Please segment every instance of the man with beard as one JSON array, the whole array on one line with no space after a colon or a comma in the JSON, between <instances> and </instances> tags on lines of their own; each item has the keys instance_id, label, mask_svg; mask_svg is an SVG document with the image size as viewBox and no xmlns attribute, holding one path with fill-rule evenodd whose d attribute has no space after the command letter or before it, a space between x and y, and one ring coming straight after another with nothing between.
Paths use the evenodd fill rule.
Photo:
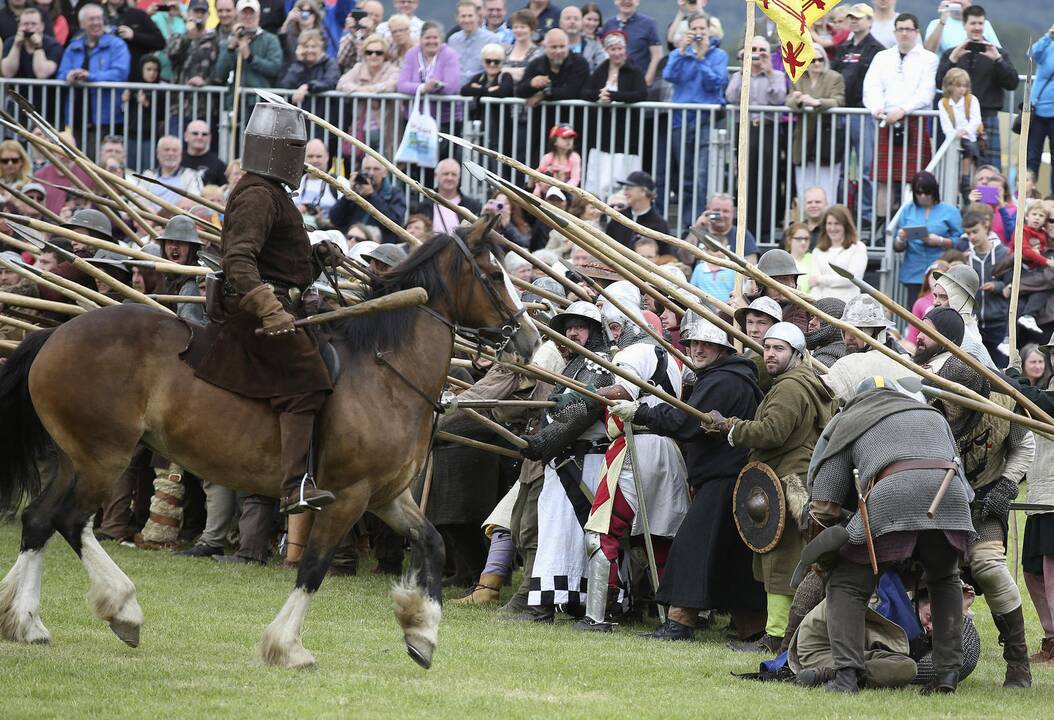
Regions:
<instances>
[{"instance_id":1,"label":"man with beard","mask_svg":"<svg viewBox=\"0 0 1054 720\"><path fill-rule=\"evenodd\" d=\"M846 354L829 367L828 373L824 377L824 382L838 398L844 401L853 397L858 386L869 377L882 376L892 379L913 376L911 372L891 358L874 349L856 334L842 330L842 339L846 348ZM870 296L856 295L847 302L841 320L888 347L892 341L886 334L890 324L880 304ZM892 348L898 353L900 347Z\"/></svg>"},{"instance_id":2,"label":"man with beard","mask_svg":"<svg viewBox=\"0 0 1054 720\"><path fill-rule=\"evenodd\" d=\"M961 345L962 349L993 370L998 370L988 350L983 343L974 310L975 301L980 289L980 282L976 271L968 265L955 265L946 272L934 272L935 283L933 289L933 299L935 307L950 307L958 312L962 318L965 326L964 337Z\"/></svg>"},{"instance_id":3,"label":"man with beard","mask_svg":"<svg viewBox=\"0 0 1054 720\"><path fill-rule=\"evenodd\" d=\"M865 620L867 605L879 579L871 564L877 561L878 574L900 561L917 558L924 569L933 606L933 660L935 675L928 692L954 692L962 659L962 592L958 574L958 560L965 552L972 528L968 507L969 490L957 463L958 450L946 422L919 399L901 391L894 381L878 377L863 386L825 432L826 444L811 474L810 518L819 527L830 528L842 524L844 511L859 508L840 535L848 541L836 548L837 558L827 585L826 622L834 676L826 685L827 692L856 693L863 686L897 686L912 681L916 666L890 650L906 655L907 637L883 647L865 646ZM927 512L948 471L956 473L933 517Z\"/></svg>"},{"instance_id":4,"label":"man with beard","mask_svg":"<svg viewBox=\"0 0 1054 720\"><path fill-rule=\"evenodd\" d=\"M829 368L838 360L846 354L846 347L838 328L823 320L817 315L810 314L806 338L807 347L815 360ZM845 308L845 302L838 298L830 297L817 300L814 307L830 316L841 318Z\"/></svg>"},{"instance_id":5,"label":"man with beard","mask_svg":"<svg viewBox=\"0 0 1054 720\"><path fill-rule=\"evenodd\" d=\"M931 327L957 346L961 345L964 334L965 326L959 313L948 307L933 307L926 315L922 323L927 327ZM950 352L923 331L919 332L916 344L916 350L912 358L913 362L924 369L935 373L940 371L946 361L952 356Z\"/></svg>"},{"instance_id":6,"label":"man with beard","mask_svg":"<svg viewBox=\"0 0 1054 720\"><path fill-rule=\"evenodd\" d=\"M1020 592L1007 566L1006 553L1009 507L1018 494L1018 485L1031 466L1035 456L1035 438L1030 431L1006 420L935 400L933 405L947 417L958 447L962 470L975 493L970 508L977 537L970 546L966 558L973 583L985 597L997 629L1007 667L1003 687L1008 688L1031 688L1031 678ZM938 373L940 377L957 382L1011 411L1015 402L1005 395L991 394L988 380L956 357L946 361Z\"/></svg>"},{"instance_id":7,"label":"man with beard","mask_svg":"<svg viewBox=\"0 0 1054 720\"><path fill-rule=\"evenodd\" d=\"M526 460L545 462L544 478L537 499L537 544L525 609L509 619L529 622L553 623L557 605L581 606L586 576L586 547L582 530L588 516L599 468L608 443L602 422L603 410L601 403L558 385L552 397L559 405L546 416L546 424L537 432L523 437L530 445L521 451ZM550 326L569 339L601 355L606 345L599 310L589 302L577 301L555 316ZM562 374L588 386L601 387L612 383L610 374L584 357L570 352L562 346L560 351L567 361Z\"/></svg>"},{"instance_id":8,"label":"man with beard","mask_svg":"<svg viewBox=\"0 0 1054 720\"><path fill-rule=\"evenodd\" d=\"M710 430L724 434L730 446L750 449L748 461L766 463L792 494L804 494L804 478L818 437L837 409L837 402L816 373L807 352L804 334L796 325L782 321L769 329L764 339L765 366L773 380L773 386L758 408L753 420L728 417L717 411L709 412L713 422ZM786 630L793 591L789 582L801 555L803 540L796 526L801 518L787 517L787 526L774 550L754 556L754 576L764 583L767 596L767 622L764 636L757 645L739 648L755 652L774 652L780 644Z\"/></svg>"},{"instance_id":9,"label":"man with beard","mask_svg":"<svg viewBox=\"0 0 1054 720\"><path fill-rule=\"evenodd\" d=\"M612 442L605 456L585 533L589 562L586 616L575 625L576 629L609 632L613 625L606 620L608 598L630 587L619 580L623 537L629 534L631 546L644 544L639 536L643 533L640 508L643 503L647 511L657 577L662 577L670 544L688 510L688 499L685 485L686 469L683 458L674 440L643 430L624 440L622 423L609 416L606 433ZM619 348L612 361L620 369L676 397L680 397L682 378L679 364L640 329L646 322L641 312L642 302L639 289L627 281L617 281L605 289L609 296L617 299L624 310L617 308L607 296L601 304L602 320L609 340ZM611 386L598 392L609 399L633 401L642 406L658 406L662 401L628 381L617 377ZM635 453L627 444L632 441L635 445ZM645 497L638 497L638 486Z\"/></svg>"},{"instance_id":10,"label":"man with beard","mask_svg":"<svg viewBox=\"0 0 1054 720\"><path fill-rule=\"evenodd\" d=\"M671 546L656 600L670 607L665 622L646 638L661 640L691 640L701 608L731 613L739 638L744 639L758 635L765 627L765 590L753 577L750 569L751 554L738 535L731 510L735 481L747 460L747 448L729 447L721 437L705 431L696 418L666 403L650 406L622 399L609 412L622 419L681 442L685 449L692 502ZM696 369L696 381L688 404L702 411L715 410L729 417L752 418L763 395L757 383L757 371L752 361L738 354L724 331L689 311L683 320L682 335Z\"/></svg>"}]
</instances>

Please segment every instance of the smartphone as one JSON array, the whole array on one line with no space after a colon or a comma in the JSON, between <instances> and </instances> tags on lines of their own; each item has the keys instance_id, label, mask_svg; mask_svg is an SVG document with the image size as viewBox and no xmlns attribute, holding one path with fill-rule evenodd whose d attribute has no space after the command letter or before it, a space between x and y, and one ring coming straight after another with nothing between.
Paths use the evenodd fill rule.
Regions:
<instances>
[{"instance_id":1,"label":"smartphone","mask_svg":"<svg viewBox=\"0 0 1054 720\"><path fill-rule=\"evenodd\" d=\"M987 48L987 43L981 42L969 42L966 47L967 51L975 53L984 53Z\"/></svg>"},{"instance_id":2,"label":"smartphone","mask_svg":"<svg viewBox=\"0 0 1054 720\"><path fill-rule=\"evenodd\" d=\"M997 206L999 201L999 189L992 186L977 186L975 189L980 193L980 202L993 206Z\"/></svg>"},{"instance_id":3,"label":"smartphone","mask_svg":"<svg viewBox=\"0 0 1054 720\"><path fill-rule=\"evenodd\" d=\"M945 7L948 11L950 16L957 19L961 18L962 12L962 3L950 3Z\"/></svg>"},{"instance_id":4,"label":"smartphone","mask_svg":"<svg viewBox=\"0 0 1054 720\"><path fill-rule=\"evenodd\" d=\"M928 228L923 225L921 226L912 226L901 228L905 231L906 240L913 240L924 241L930 235Z\"/></svg>"}]
</instances>

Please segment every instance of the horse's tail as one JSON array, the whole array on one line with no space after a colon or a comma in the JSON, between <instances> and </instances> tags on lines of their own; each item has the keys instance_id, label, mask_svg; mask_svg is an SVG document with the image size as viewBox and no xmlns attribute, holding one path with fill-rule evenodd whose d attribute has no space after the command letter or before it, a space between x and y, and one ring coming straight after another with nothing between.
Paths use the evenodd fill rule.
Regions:
<instances>
[{"instance_id":1,"label":"horse's tail","mask_svg":"<svg viewBox=\"0 0 1054 720\"><path fill-rule=\"evenodd\" d=\"M31 366L54 329L32 332L23 340L0 369L0 512L17 508L24 497L39 493L40 479L36 464L36 459L50 438L41 423L30 396L28 379Z\"/></svg>"}]
</instances>

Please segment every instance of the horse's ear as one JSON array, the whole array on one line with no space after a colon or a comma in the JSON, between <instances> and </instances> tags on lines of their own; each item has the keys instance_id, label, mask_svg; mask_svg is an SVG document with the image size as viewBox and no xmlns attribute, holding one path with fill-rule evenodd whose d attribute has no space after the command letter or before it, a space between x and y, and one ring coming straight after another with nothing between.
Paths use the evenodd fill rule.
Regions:
<instances>
[{"instance_id":1,"label":"horse's ear","mask_svg":"<svg viewBox=\"0 0 1054 720\"><path fill-rule=\"evenodd\" d=\"M487 211L480 215L478 220L470 226L464 227L459 227L457 230L468 247L473 254L480 252L487 246L487 239L490 232L500 218L499 213L494 213Z\"/></svg>"}]
</instances>

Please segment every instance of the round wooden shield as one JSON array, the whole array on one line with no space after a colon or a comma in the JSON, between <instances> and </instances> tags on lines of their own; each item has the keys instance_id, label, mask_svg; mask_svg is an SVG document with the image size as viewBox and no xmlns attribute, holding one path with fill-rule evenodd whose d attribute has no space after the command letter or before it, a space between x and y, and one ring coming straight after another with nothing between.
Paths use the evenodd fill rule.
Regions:
<instances>
[{"instance_id":1,"label":"round wooden shield","mask_svg":"<svg viewBox=\"0 0 1054 720\"><path fill-rule=\"evenodd\" d=\"M738 532L746 545L753 551L760 554L769 553L778 544L785 526L786 504L782 483L769 466L761 462L751 462L743 468L736 482L733 497L733 513Z\"/></svg>"}]
</instances>

